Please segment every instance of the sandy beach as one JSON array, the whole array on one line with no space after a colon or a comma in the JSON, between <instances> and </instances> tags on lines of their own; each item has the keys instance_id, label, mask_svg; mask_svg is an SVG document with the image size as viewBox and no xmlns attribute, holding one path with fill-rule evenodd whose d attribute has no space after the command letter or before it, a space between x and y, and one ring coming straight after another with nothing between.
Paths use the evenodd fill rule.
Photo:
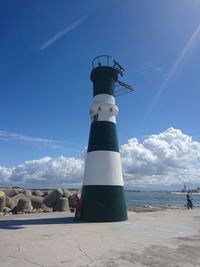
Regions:
<instances>
[{"instance_id":1,"label":"sandy beach","mask_svg":"<svg viewBox=\"0 0 200 267\"><path fill-rule=\"evenodd\" d=\"M72 214L64 212L33 214L22 214L0 217L0 266L5 267L19 266L28 267L34 267L38 266L47 267L84 266L153 266L157 267L164 266L200 266L200 209L196 208L192 210L180 209L168 209L163 211L151 212L142 212L138 213L129 211L129 221L110 223L86 223L74 221Z\"/></svg>"}]
</instances>

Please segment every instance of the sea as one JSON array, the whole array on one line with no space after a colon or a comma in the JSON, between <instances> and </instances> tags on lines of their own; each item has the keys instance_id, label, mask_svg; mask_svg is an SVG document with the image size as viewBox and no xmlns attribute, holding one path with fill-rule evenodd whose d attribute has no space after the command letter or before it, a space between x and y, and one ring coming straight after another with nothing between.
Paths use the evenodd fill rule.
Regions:
<instances>
[{"instance_id":1,"label":"sea","mask_svg":"<svg viewBox=\"0 0 200 267\"><path fill-rule=\"evenodd\" d=\"M174 192L154 191L137 191L125 190L125 195L127 206L128 207L142 207L146 206L161 207L165 207L169 205L173 206L184 207L186 203L186 194L183 194ZM200 194L196 194L194 193L192 194L193 198L193 203L194 207L196 206L200 206Z\"/></svg>"}]
</instances>

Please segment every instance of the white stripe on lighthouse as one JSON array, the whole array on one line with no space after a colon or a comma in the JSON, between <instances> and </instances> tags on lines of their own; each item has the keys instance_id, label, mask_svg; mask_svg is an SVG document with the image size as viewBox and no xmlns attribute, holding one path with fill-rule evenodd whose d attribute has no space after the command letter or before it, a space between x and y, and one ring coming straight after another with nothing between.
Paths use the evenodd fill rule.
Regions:
<instances>
[{"instance_id":1,"label":"white stripe on lighthouse","mask_svg":"<svg viewBox=\"0 0 200 267\"><path fill-rule=\"evenodd\" d=\"M94 151L87 153L85 168L85 173L83 183L83 185L108 185L123 186L123 181L121 165L121 161L120 154L119 152L109 151Z\"/></svg>"},{"instance_id":2,"label":"white stripe on lighthouse","mask_svg":"<svg viewBox=\"0 0 200 267\"><path fill-rule=\"evenodd\" d=\"M115 97L111 95L107 94L100 94L96 95L93 99L93 103L95 104L104 102L105 103L115 104Z\"/></svg>"},{"instance_id":3,"label":"white stripe on lighthouse","mask_svg":"<svg viewBox=\"0 0 200 267\"><path fill-rule=\"evenodd\" d=\"M98 94L100 95L96 95L93 99L93 103L91 107L90 108L90 113L92 116L97 115L98 115L98 121L109 121L115 123L116 123L116 116L118 112L118 108L115 104L115 100L114 96L107 94Z\"/></svg>"}]
</instances>

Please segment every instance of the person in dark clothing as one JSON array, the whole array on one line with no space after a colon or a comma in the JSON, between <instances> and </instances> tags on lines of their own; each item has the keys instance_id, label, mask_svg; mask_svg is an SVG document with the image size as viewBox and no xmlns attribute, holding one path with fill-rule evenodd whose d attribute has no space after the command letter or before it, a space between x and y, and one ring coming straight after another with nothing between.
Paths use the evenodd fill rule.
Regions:
<instances>
[{"instance_id":1,"label":"person in dark clothing","mask_svg":"<svg viewBox=\"0 0 200 267\"><path fill-rule=\"evenodd\" d=\"M190 189L187 193L186 197L187 201L187 206L188 210L190 207L192 209L193 208L192 197L192 192L191 194Z\"/></svg>"}]
</instances>

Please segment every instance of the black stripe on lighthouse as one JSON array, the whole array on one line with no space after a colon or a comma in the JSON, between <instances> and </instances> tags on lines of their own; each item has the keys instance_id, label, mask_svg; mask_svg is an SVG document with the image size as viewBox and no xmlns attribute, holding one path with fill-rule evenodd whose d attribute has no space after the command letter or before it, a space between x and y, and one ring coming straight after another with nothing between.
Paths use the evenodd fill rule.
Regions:
<instances>
[{"instance_id":1,"label":"black stripe on lighthouse","mask_svg":"<svg viewBox=\"0 0 200 267\"><path fill-rule=\"evenodd\" d=\"M83 186L81 200L82 198L81 218L86 221L97 222L107 222L122 221L127 220L127 212L126 203L124 195L124 190L123 186L113 186L103 185L99 186L95 185L91 185L89 186Z\"/></svg>"},{"instance_id":2,"label":"black stripe on lighthouse","mask_svg":"<svg viewBox=\"0 0 200 267\"><path fill-rule=\"evenodd\" d=\"M119 152L119 150L117 134L116 124L112 122L106 121L96 121L91 124L89 140L88 149L87 151L89 152L99 150L114 151Z\"/></svg>"}]
</instances>

